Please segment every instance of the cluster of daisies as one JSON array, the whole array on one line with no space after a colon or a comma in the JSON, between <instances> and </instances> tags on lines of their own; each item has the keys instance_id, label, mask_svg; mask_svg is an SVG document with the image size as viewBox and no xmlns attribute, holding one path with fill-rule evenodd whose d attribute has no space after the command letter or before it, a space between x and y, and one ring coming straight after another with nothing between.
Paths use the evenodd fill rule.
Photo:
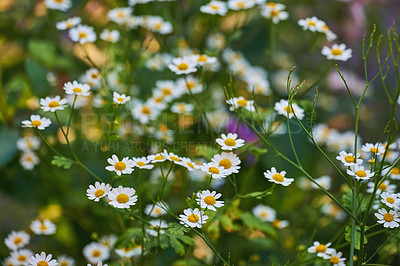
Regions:
<instances>
[{"instance_id":1,"label":"cluster of daisies","mask_svg":"<svg viewBox=\"0 0 400 266\"><path fill-rule=\"evenodd\" d=\"M330 248L331 244L332 243L323 244L317 241L315 241L312 246L308 248L308 252L312 254L316 254L317 256L329 261L332 265L342 266L346 266L346 258L341 257L343 256L342 252L337 252L334 248Z\"/></svg>"},{"instance_id":2,"label":"cluster of daisies","mask_svg":"<svg viewBox=\"0 0 400 266\"><path fill-rule=\"evenodd\" d=\"M40 161L39 157L36 155L35 151L39 149L40 145L40 140L38 137L34 136L26 136L18 139L16 145L18 150L21 151L21 156L20 154L19 162L24 169L27 170L32 170Z\"/></svg>"}]
</instances>

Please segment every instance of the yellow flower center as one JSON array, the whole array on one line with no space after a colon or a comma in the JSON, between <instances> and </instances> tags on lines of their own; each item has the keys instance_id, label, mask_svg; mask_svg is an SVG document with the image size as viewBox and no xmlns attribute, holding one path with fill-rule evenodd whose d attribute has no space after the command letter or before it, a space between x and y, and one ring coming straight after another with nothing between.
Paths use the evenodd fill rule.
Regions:
<instances>
[{"instance_id":1,"label":"yellow flower center","mask_svg":"<svg viewBox=\"0 0 400 266\"><path fill-rule=\"evenodd\" d=\"M24 240L20 237L16 237L14 240L14 244L17 245L22 243L23 241Z\"/></svg>"},{"instance_id":2,"label":"yellow flower center","mask_svg":"<svg viewBox=\"0 0 400 266\"><path fill-rule=\"evenodd\" d=\"M185 163L191 168L194 168L194 165L190 162Z\"/></svg>"},{"instance_id":3,"label":"yellow flower center","mask_svg":"<svg viewBox=\"0 0 400 266\"><path fill-rule=\"evenodd\" d=\"M333 255L330 259L330 263L334 264L338 264L340 261L338 257L334 256Z\"/></svg>"},{"instance_id":4,"label":"yellow flower center","mask_svg":"<svg viewBox=\"0 0 400 266\"><path fill-rule=\"evenodd\" d=\"M393 204L395 201L395 199L390 197L387 197L386 200L388 203Z\"/></svg>"},{"instance_id":5,"label":"yellow flower center","mask_svg":"<svg viewBox=\"0 0 400 266\"><path fill-rule=\"evenodd\" d=\"M210 173L215 174L219 174L220 172L218 168L214 167L210 167L209 170Z\"/></svg>"},{"instance_id":6,"label":"yellow flower center","mask_svg":"<svg viewBox=\"0 0 400 266\"><path fill-rule=\"evenodd\" d=\"M389 172L392 174L396 175L400 175L400 169L396 167L395 167Z\"/></svg>"},{"instance_id":7,"label":"yellow flower center","mask_svg":"<svg viewBox=\"0 0 400 266\"><path fill-rule=\"evenodd\" d=\"M43 223L41 223L40 228L41 231L46 231L47 230L47 226Z\"/></svg>"},{"instance_id":8,"label":"yellow flower center","mask_svg":"<svg viewBox=\"0 0 400 266\"><path fill-rule=\"evenodd\" d=\"M188 221L192 223L195 223L199 221L199 216L195 214L190 214L192 215L188 216Z\"/></svg>"},{"instance_id":9,"label":"yellow flower center","mask_svg":"<svg viewBox=\"0 0 400 266\"><path fill-rule=\"evenodd\" d=\"M274 2L269 2L268 1L267 6L272 7L272 8L276 6L276 3Z\"/></svg>"},{"instance_id":10,"label":"yellow flower center","mask_svg":"<svg viewBox=\"0 0 400 266\"><path fill-rule=\"evenodd\" d=\"M235 146L236 145L236 141L235 140L231 138L227 138L224 142L225 145L230 146Z\"/></svg>"},{"instance_id":11,"label":"yellow flower center","mask_svg":"<svg viewBox=\"0 0 400 266\"><path fill-rule=\"evenodd\" d=\"M281 174L277 173L272 176L272 177L275 181L279 182L283 182L284 180L284 178Z\"/></svg>"},{"instance_id":12,"label":"yellow flower center","mask_svg":"<svg viewBox=\"0 0 400 266\"><path fill-rule=\"evenodd\" d=\"M373 148L370 148L370 151L373 153L378 153L379 151L379 149L375 147L371 147Z\"/></svg>"},{"instance_id":13,"label":"yellow flower center","mask_svg":"<svg viewBox=\"0 0 400 266\"><path fill-rule=\"evenodd\" d=\"M191 89L195 87L196 85L197 84L193 81L187 81L187 83L186 84L189 89Z\"/></svg>"},{"instance_id":14,"label":"yellow flower center","mask_svg":"<svg viewBox=\"0 0 400 266\"><path fill-rule=\"evenodd\" d=\"M352 163L356 160L355 159L354 157L350 155L346 155L344 158L347 163Z\"/></svg>"},{"instance_id":15,"label":"yellow flower center","mask_svg":"<svg viewBox=\"0 0 400 266\"><path fill-rule=\"evenodd\" d=\"M183 71L188 69L189 67L187 63L180 63L177 67L179 70Z\"/></svg>"},{"instance_id":16,"label":"yellow flower center","mask_svg":"<svg viewBox=\"0 0 400 266\"><path fill-rule=\"evenodd\" d=\"M122 193L118 195L116 199L118 201L116 202L123 203L127 203L129 200L129 196L123 193Z\"/></svg>"},{"instance_id":17,"label":"yellow flower center","mask_svg":"<svg viewBox=\"0 0 400 266\"><path fill-rule=\"evenodd\" d=\"M137 165L140 166L144 166L147 165L143 162L137 162Z\"/></svg>"},{"instance_id":18,"label":"yellow flower center","mask_svg":"<svg viewBox=\"0 0 400 266\"><path fill-rule=\"evenodd\" d=\"M151 111L149 107L145 106L143 106L142 109L142 113L146 115L150 115L151 113Z\"/></svg>"},{"instance_id":19,"label":"yellow flower center","mask_svg":"<svg viewBox=\"0 0 400 266\"><path fill-rule=\"evenodd\" d=\"M330 31L330 28L326 25L325 24L322 28L324 29L322 30L329 31Z\"/></svg>"},{"instance_id":20,"label":"yellow flower center","mask_svg":"<svg viewBox=\"0 0 400 266\"><path fill-rule=\"evenodd\" d=\"M78 34L79 38L86 38L87 36L88 35L84 32L81 32Z\"/></svg>"},{"instance_id":21,"label":"yellow flower center","mask_svg":"<svg viewBox=\"0 0 400 266\"><path fill-rule=\"evenodd\" d=\"M230 160L226 159L222 159L219 163L219 166L221 166L225 168L225 169L229 169L232 165L232 162Z\"/></svg>"},{"instance_id":22,"label":"yellow flower center","mask_svg":"<svg viewBox=\"0 0 400 266\"><path fill-rule=\"evenodd\" d=\"M371 159L367 161L371 164L373 164L375 162L375 158L371 158Z\"/></svg>"},{"instance_id":23,"label":"yellow flower center","mask_svg":"<svg viewBox=\"0 0 400 266\"><path fill-rule=\"evenodd\" d=\"M171 95L172 93L172 92L171 88L165 87L163 89L162 87L162 92L164 96L167 95Z\"/></svg>"},{"instance_id":24,"label":"yellow flower center","mask_svg":"<svg viewBox=\"0 0 400 266\"><path fill-rule=\"evenodd\" d=\"M322 253L320 252L324 252L328 249L327 248L325 245L321 244L316 247L316 251Z\"/></svg>"},{"instance_id":25,"label":"yellow flower center","mask_svg":"<svg viewBox=\"0 0 400 266\"><path fill-rule=\"evenodd\" d=\"M63 3L65 1L63 0L55 0L56 3Z\"/></svg>"},{"instance_id":26,"label":"yellow flower center","mask_svg":"<svg viewBox=\"0 0 400 266\"><path fill-rule=\"evenodd\" d=\"M70 28L74 26L74 24L72 22L68 21L67 21L65 25L67 27L65 28Z\"/></svg>"},{"instance_id":27,"label":"yellow flower center","mask_svg":"<svg viewBox=\"0 0 400 266\"><path fill-rule=\"evenodd\" d=\"M237 7L242 8L246 7L245 6L245 3L241 1L242 2L237 2Z\"/></svg>"},{"instance_id":28,"label":"yellow flower center","mask_svg":"<svg viewBox=\"0 0 400 266\"><path fill-rule=\"evenodd\" d=\"M273 17L277 17L280 13L280 11L278 10L272 10L271 13L272 18Z\"/></svg>"},{"instance_id":29,"label":"yellow flower center","mask_svg":"<svg viewBox=\"0 0 400 266\"><path fill-rule=\"evenodd\" d=\"M198 59L198 62L207 62L207 58L208 59L206 55L200 55Z\"/></svg>"},{"instance_id":30,"label":"yellow flower center","mask_svg":"<svg viewBox=\"0 0 400 266\"><path fill-rule=\"evenodd\" d=\"M120 12L116 15L120 18L123 18L125 16L124 12Z\"/></svg>"},{"instance_id":31,"label":"yellow flower center","mask_svg":"<svg viewBox=\"0 0 400 266\"><path fill-rule=\"evenodd\" d=\"M160 30L162 27L163 23L159 22L160 23L156 23L154 26L156 30Z\"/></svg>"},{"instance_id":32,"label":"yellow flower center","mask_svg":"<svg viewBox=\"0 0 400 266\"><path fill-rule=\"evenodd\" d=\"M387 222L392 222L394 220L394 216L392 215L393 214L387 213L383 215L383 219Z\"/></svg>"},{"instance_id":33,"label":"yellow flower center","mask_svg":"<svg viewBox=\"0 0 400 266\"><path fill-rule=\"evenodd\" d=\"M177 105L179 110L182 112L185 112L186 110L186 105L182 103Z\"/></svg>"},{"instance_id":34,"label":"yellow flower center","mask_svg":"<svg viewBox=\"0 0 400 266\"><path fill-rule=\"evenodd\" d=\"M92 73L91 76L93 79L97 79L98 78L98 74L94 73ZM109 36L111 36L110 34Z\"/></svg>"},{"instance_id":35,"label":"yellow flower center","mask_svg":"<svg viewBox=\"0 0 400 266\"><path fill-rule=\"evenodd\" d=\"M51 108L52 108L60 106L60 104L56 101L52 101L47 105Z\"/></svg>"},{"instance_id":36,"label":"yellow flower center","mask_svg":"<svg viewBox=\"0 0 400 266\"><path fill-rule=\"evenodd\" d=\"M366 172L362 170L359 170L354 173L359 177L366 177L367 176Z\"/></svg>"},{"instance_id":37,"label":"yellow flower center","mask_svg":"<svg viewBox=\"0 0 400 266\"><path fill-rule=\"evenodd\" d=\"M285 112L289 112L291 115L293 112L293 108L292 107L288 105L289 106L287 106L284 108Z\"/></svg>"},{"instance_id":38,"label":"yellow flower center","mask_svg":"<svg viewBox=\"0 0 400 266\"><path fill-rule=\"evenodd\" d=\"M77 87L76 86L73 90L73 92L77 93L81 93L82 91L82 89Z\"/></svg>"},{"instance_id":39,"label":"yellow flower center","mask_svg":"<svg viewBox=\"0 0 400 266\"><path fill-rule=\"evenodd\" d=\"M316 26L316 23L313 21L308 21L308 26Z\"/></svg>"},{"instance_id":40,"label":"yellow flower center","mask_svg":"<svg viewBox=\"0 0 400 266\"><path fill-rule=\"evenodd\" d=\"M244 107L248 106L247 105L247 100L245 99L239 99L237 102L238 105Z\"/></svg>"},{"instance_id":41,"label":"yellow flower center","mask_svg":"<svg viewBox=\"0 0 400 266\"><path fill-rule=\"evenodd\" d=\"M41 260L43 261L39 261L37 264L37 266L48 266L49 264L45 261Z\"/></svg>"},{"instance_id":42,"label":"yellow flower center","mask_svg":"<svg viewBox=\"0 0 400 266\"><path fill-rule=\"evenodd\" d=\"M97 197L100 197L104 195L105 193L105 191L101 189L97 189L99 190L96 190L94 195Z\"/></svg>"},{"instance_id":43,"label":"yellow flower center","mask_svg":"<svg viewBox=\"0 0 400 266\"><path fill-rule=\"evenodd\" d=\"M165 158L161 155L158 155L153 158L156 160L161 160Z\"/></svg>"},{"instance_id":44,"label":"yellow flower center","mask_svg":"<svg viewBox=\"0 0 400 266\"><path fill-rule=\"evenodd\" d=\"M126 169L126 164L124 162L120 161L118 162L114 165L115 169L121 171L125 169Z\"/></svg>"},{"instance_id":45,"label":"yellow flower center","mask_svg":"<svg viewBox=\"0 0 400 266\"><path fill-rule=\"evenodd\" d=\"M279 228L279 227L281 223L281 221L279 220L274 220L272 223L273 226Z\"/></svg>"},{"instance_id":46,"label":"yellow flower center","mask_svg":"<svg viewBox=\"0 0 400 266\"><path fill-rule=\"evenodd\" d=\"M28 259L27 258L26 256L21 254L21 256L20 254L17 258L18 261L24 262Z\"/></svg>"},{"instance_id":47,"label":"yellow flower center","mask_svg":"<svg viewBox=\"0 0 400 266\"><path fill-rule=\"evenodd\" d=\"M180 161L180 159L178 157L174 156L170 156L169 158L174 161Z\"/></svg>"},{"instance_id":48,"label":"yellow flower center","mask_svg":"<svg viewBox=\"0 0 400 266\"><path fill-rule=\"evenodd\" d=\"M215 4L211 4L210 7L211 9L215 10L219 10L219 6Z\"/></svg>"},{"instance_id":49,"label":"yellow flower center","mask_svg":"<svg viewBox=\"0 0 400 266\"><path fill-rule=\"evenodd\" d=\"M60 262L59 260L59 265L62 266L69 266L69 263L66 261L62 261Z\"/></svg>"},{"instance_id":50,"label":"yellow flower center","mask_svg":"<svg viewBox=\"0 0 400 266\"><path fill-rule=\"evenodd\" d=\"M119 101L117 102L123 102L124 100L125 99L120 97L116 99Z\"/></svg>"},{"instance_id":51,"label":"yellow flower center","mask_svg":"<svg viewBox=\"0 0 400 266\"><path fill-rule=\"evenodd\" d=\"M338 56L342 55L343 51L341 49L337 48L333 49L332 48L331 52L334 56Z\"/></svg>"},{"instance_id":52,"label":"yellow flower center","mask_svg":"<svg viewBox=\"0 0 400 266\"><path fill-rule=\"evenodd\" d=\"M385 191L387 189L387 185L384 183L382 183L379 187L379 188L381 191Z\"/></svg>"},{"instance_id":53,"label":"yellow flower center","mask_svg":"<svg viewBox=\"0 0 400 266\"><path fill-rule=\"evenodd\" d=\"M31 125L35 127L37 127L41 126L42 123L38 120L35 120L31 122Z\"/></svg>"},{"instance_id":54,"label":"yellow flower center","mask_svg":"<svg viewBox=\"0 0 400 266\"><path fill-rule=\"evenodd\" d=\"M268 215L268 213L264 211L262 212L258 215L262 218L266 218Z\"/></svg>"},{"instance_id":55,"label":"yellow flower center","mask_svg":"<svg viewBox=\"0 0 400 266\"><path fill-rule=\"evenodd\" d=\"M102 253L98 250L94 250L92 253L92 256L95 257L99 257L101 254Z\"/></svg>"},{"instance_id":56,"label":"yellow flower center","mask_svg":"<svg viewBox=\"0 0 400 266\"><path fill-rule=\"evenodd\" d=\"M216 202L215 198L212 196L207 196L204 198L204 202L208 205L214 205Z\"/></svg>"}]
</instances>

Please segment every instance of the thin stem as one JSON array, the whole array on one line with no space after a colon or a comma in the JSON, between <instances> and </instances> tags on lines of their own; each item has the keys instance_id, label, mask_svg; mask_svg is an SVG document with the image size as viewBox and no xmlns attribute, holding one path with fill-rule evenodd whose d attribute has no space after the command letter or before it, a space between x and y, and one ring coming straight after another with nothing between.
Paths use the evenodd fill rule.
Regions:
<instances>
[{"instance_id":1,"label":"thin stem","mask_svg":"<svg viewBox=\"0 0 400 266\"><path fill-rule=\"evenodd\" d=\"M76 94L74 97L73 103L71 108L71 112L69 118L67 126L67 130L66 135L70 134L69 133L70 124L72 119L74 108L76 102L77 96Z\"/></svg>"}]
</instances>

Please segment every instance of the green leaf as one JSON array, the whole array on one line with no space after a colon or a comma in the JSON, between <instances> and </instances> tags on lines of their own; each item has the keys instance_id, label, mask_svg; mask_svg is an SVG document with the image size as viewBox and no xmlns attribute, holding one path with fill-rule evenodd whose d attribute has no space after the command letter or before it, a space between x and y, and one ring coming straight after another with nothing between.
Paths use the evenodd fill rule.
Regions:
<instances>
[{"instance_id":1,"label":"green leaf","mask_svg":"<svg viewBox=\"0 0 400 266\"><path fill-rule=\"evenodd\" d=\"M260 199L266 196L271 195L273 190L275 186L275 184L273 184L272 187L264 191L258 192L254 192L242 195L239 195L240 198L255 198Z\"/></svg>"},{"instance_id":2,"label":"green leaf","mask_svg":"<svg viewBox=\"0 0 400 266\"><path fill-rule=\"evenodd\" d=\"M348 208L351 209L353 204L353 193L351 189L347 189L343 195L342 198L343 205ZM359 205L361 201L361 205L359 209L358 207L357 209L362 212L366 210L368 203L367 205L368 200L365 200L368 198L364 198L364 201L362 196L361 194L357 196L358 200L356 200L355 206L359 206Z\"/></svg>"},{"instance_id":3,"label":"green leaf","mask_svg":"<svg viewBox=\"0 0 400 266\"><path fill-rule=\"evenodd\" d=\"M175 235L175 237L184 243L188 245L194 245L195 243L195 242L191 237L184 235Z\"/></svg>"},{"instance_id":4,"label":"green leaf","mask_svg":"<svg viewBox=\"0 0 400 266\"><path fill-rule=\"evenodd\" d=\"M129 228L118 238L115 244L115 247L126 247L136 242L136 239L138 239L142 238L143 234L141 228Z\"/></svg>"},{"instance_id":5,"label":"green leaf","mask_svg":"<svg viewBox=\"0 0 400 266\"><path fill-rule=\"evenodd\" d=\"M65 157L57 156L58 155L54 156L52 161L50 162L54 165L58 167L61 167L65 169L69 169L73 164L75 162Z\"/></svg>"},{"instance_id":6,"label":"green leaf","mask_svg":"<svg viewBox=\"0 0 400 266\"><path fill-rule=\"evenodd\" d=\"M171 234L176 235L183 235L185 233L189 232L189 229L179 224L175 223L170 223L169 225L169 229L168 229Z\"/></svg>"},{"instance_id":7,"label":"green leaf","mask_svg":"<svg viewBox=\"0 0 400 266\"><path fill-rule=\"evenodd\" d=\"M160 234L160 247L163 249L165 249L169 247L168 241L168 237L164 234Z\"/></svg>"},{"instance_id":8,"label":"green leaf","mask_svg":"<svg viewBox=\"0 0 400 266\"><path fill-rule=\"evenodd\" d=\"M47 71L41 65L36 62L31 58L27 58L25 62L25 68L32 85L33 90L34 94L38 97L44 97L49 95L50 91L50 87L47 80Z\"/></svg>"},{"instance_id":9,"label":"green leaf","mask_svg":"<svg viewBox=\"0 0 400 266\"><path fill-rule=\"evenodd\" d=\"M259 230L272 236L276 236L276 232L273 226L270 224L262 221L250 213L248 212L243 212L240 217L244 224L251 229L255 230Z\"/></svg>"},{"instance_id":10,"label":"green leaf","mask_svg":"<svg viewBox=\"0 0 400 266\"><path fill-rule=\"evenodd\" d=\"M174 249L177 254L183 256L185 253L185 248L183 244L179 241L177 239L174 235L169 234L169 241L171 245Z\"/></svg>"},{"instance_id":11,"label":"green leaf","mask_svg":"<svg viewBox=\"0 0 400 266\"><path fill-rule=\"evenodd\" d=\"M14 158L14 157L17 153L16 144L19 135L17 130L5 127L0 128L0 148L1 146L0 153L0 168L1 168Z\"/></svg>"},{"instance_id":12,"label":"green leaf","mask_svg":"<svg viewBox=\"0 0 400 266\"><path fill-rule=\"evenodd\" d=\"M354 245L355 249L360 250L361 235L361 231L359 226L356 226L356 228L354 240ZM352 242L351 235L352 230L350 226L346 226L345 230L346 230L345 236L345 240L349 242ZM367 244L368 241L366 236L364 233L364 244ZM367 226L366 228L366 232L368 230Z\"/></svg>"},{"instance_id":13,"label":"green leaf","mask_svg":"<svg viewBox=\"0 0 400 266\"><path fill-rule=\"evenodd\" d=\"M45 66L50 68L54 66L55 63L57 58L56 51L56 46L54 42L44 41L33 40L29 42L28 47L30 53L35 60L45 65Z\"/></svg>"}]
</instances>

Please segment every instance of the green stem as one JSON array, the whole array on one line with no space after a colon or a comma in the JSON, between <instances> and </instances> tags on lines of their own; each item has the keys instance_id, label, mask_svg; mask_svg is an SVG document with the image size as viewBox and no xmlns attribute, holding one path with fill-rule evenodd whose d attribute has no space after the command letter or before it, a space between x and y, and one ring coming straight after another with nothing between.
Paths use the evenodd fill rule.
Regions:
<instances>
[{"instance_id":1,"label":"green stem","mask_svg":"<svg viewBox=\"0 0 400 266\"><path fill-rule=\"evenodd\" d=\"M71 108L71 112L69 118L67 126L67 130L66 135L70 134L69 133L70 124L72 119L74 108L76 102L77 96L76 94L74 97L73 103Z\"/></svg>"}]
</instances>

